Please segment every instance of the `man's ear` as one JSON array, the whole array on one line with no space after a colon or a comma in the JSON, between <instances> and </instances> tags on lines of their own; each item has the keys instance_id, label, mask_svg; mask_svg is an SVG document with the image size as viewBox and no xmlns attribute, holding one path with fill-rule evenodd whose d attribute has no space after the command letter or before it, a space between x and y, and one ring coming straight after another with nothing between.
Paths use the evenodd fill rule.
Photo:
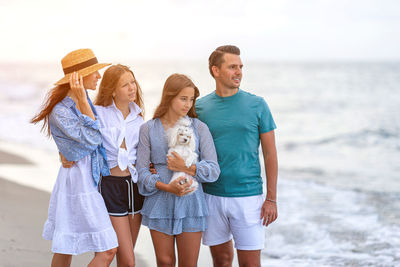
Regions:
<instances>
[{"instance_id":1,"label":"man's ear","mask_svg":"<svg viewBox=\"0 0 400 267\"><path fill-rule=\"evenodd\" d=\"M211 67L211 69L213 73L214 77L218 77L219 75L219 71L220 71L218 67L214 65L214 66Z\"/></svg>"}]
</instances>

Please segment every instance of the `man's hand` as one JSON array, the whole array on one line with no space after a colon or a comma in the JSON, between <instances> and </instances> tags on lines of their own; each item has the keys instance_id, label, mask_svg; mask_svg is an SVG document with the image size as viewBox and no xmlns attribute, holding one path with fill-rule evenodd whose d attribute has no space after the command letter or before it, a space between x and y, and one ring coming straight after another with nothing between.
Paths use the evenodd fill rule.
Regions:
<instances>
[{"instance_id":1,"label":"man's hand","mask_svg":"<svg viewBox=\"0 0 400 267\"><path fill-rule=\"evenodd\" d=\"M276 202L266 199L263 204L261 210L261 219L263 219L263 225L268 226L268 225L276 220L278 215L277 210L277 206Z\"/></svg>"}]
</instances>

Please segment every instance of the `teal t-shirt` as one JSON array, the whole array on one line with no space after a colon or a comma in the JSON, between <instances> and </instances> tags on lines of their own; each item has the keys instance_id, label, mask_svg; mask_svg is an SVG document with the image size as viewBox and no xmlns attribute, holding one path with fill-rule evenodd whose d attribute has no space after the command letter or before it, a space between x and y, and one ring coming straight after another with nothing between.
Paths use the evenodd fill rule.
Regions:
<instances>
[{"instance_id":1,"label":"teal t-shirt","mask_svg":"<svg viewBox=\"0 0 400 267\"><path fill-rule=\"evenodd\" d=\"M240 197L257 195L262 194L263 190L262 185L261 171L259 159L260 134L274 130L276 126L269 108L267 104L263 98L244 91L240 89L235 95L227 97L220 97L214 92L196 101L196 111L200 120L207 124L212 135L216 149L221 172L217 181L212 183L203 183L203 189L206 193L218 196L229 197Z\"/></svg>"}]
</instances>

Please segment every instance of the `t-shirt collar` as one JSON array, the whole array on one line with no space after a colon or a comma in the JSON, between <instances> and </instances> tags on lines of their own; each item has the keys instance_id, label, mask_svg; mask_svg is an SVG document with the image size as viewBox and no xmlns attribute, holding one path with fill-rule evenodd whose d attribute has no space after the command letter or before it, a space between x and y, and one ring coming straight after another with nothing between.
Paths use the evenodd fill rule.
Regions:
<instances>
[{"instance_id":1,"label":"t-shirt collar","mask_svg":"<svg viewBox=\"0 0 400 267\"><path fill-rule=\"evenodd\" d=\"M220 96L216 93L216 89L214 92L215 97L217 97L217 98L226 100L231 99L237 96L241 91L240 87L239 89L238 87L238 91L233 95L225 97Z\"/></svg>"}]
</instances>

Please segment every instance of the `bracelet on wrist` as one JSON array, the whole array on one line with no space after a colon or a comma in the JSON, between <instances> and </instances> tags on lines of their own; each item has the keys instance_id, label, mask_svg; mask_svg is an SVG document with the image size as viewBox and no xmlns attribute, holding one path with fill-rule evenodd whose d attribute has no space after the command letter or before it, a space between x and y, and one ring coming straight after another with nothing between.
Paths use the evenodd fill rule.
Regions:
<instances>
[{"instance_id":1,"label":"bracelet on wrist","mask_svg":"<svg viewBox=\"0 0 400 267\"><path fill-rule=\"evenodd\" d=\"M270 199L266 198L266 202L267 201L277 204L277 201L275 200Z\"/></svg>"}]
</instances>

